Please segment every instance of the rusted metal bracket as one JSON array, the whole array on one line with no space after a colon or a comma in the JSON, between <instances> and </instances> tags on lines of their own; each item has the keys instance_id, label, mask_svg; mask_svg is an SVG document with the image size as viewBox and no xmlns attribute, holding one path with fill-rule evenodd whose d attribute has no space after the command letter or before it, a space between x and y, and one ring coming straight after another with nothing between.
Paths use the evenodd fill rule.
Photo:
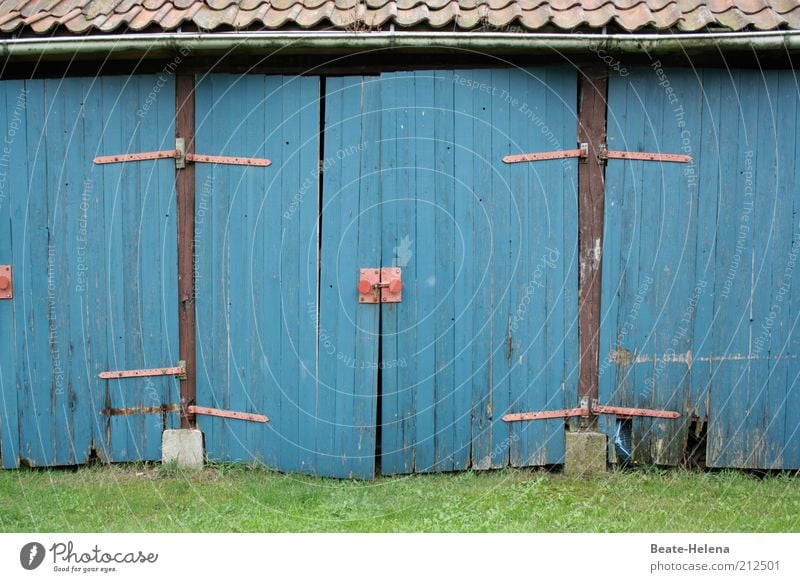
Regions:
<instances>
[{"instance_id":1,"label":"rusted metal bracket","mask_svg":"<svg viewBox=\"0 0 800 582\"><path fill-rule=\"evenodd\" d=\"M266 167L271 165L271 160L264 158L255 158L232 156L222 156L191 153L186 152L184 138L177 138L175 150L167 150L95 157L93 161L97 164L107 164L159 159L173 158L178 169L185 168L187 163L208 163L232 165L258 166Z\"/></svg>"},{"instance_id":2,"label":"rusted metal bracket","mask_svg":"<svg viewBox=\"0 0 800 582\"><path fill-rule=\"evenodd\" d=\"M389 267L387 268L370 268L360 269L360 275L357 287L360 303L370 304L385 303L397 303L402 301L402 269L398 267Z\"/></svg>"},{"instance_id":3,"label":"rusted metal bracket","mask_svg":"<svg viewBox=\"0 0 800 582\"><path fill-rule=\"evenodd\" d=\"M617 416L618 418L649 417L674 419L680 417L680 413L673 411L600 405L593 399L590 406L588 399L583 399L580 407L567 409L506 414L501 419L506 422L514 422L558 418L581 417L587 418L593 415L607 414Z\"/></svg>"},{"instance_id":4,"label":"rusted metal bracket","mask_svg":"<svg viewBox=\"0 0 800 582\"><path fill-rule=\"evenodd\" d=\"M176 404L166 404L162 406L122 408L111 408L103 409L100 414L107 417L116 416L123 416L143 414L163 414L181 411L180 410L180 405Z\"/></svg>"},{"instance_id":5,"label":"rusted metal bracket","mask_svg":"<svg viewBox=\"0 0 800 582\"><path fill-rule=\"evenodd\" d=\"M539 161L569 158L588 158L588 143L581 143L578 148L569 150L564 150L512 155L503 157L503 162L510 164L515 163Z\"/></svg>"},{"instance_id":6,"label":"rusted metal bracket","mask_svg":"<svg viewBox=\"0 0 800 582\"><path fill-rule=\"evenodd\" d=\"M8 300L13 299L13 271L11 265L0 265L0 300Z\"/></svg>"},{"instance_id":7,"label":"rusted metal bracket","mask_svg":"<svg viewBox=\"0 0 800 582\"><path fill-rule=\"evenodd\" d=\"M218 409L193 405L189 405L187 408L189 414L200 415L206 415L239 420L263 423L269 422L269 418L265 415Z\"/></svg>"},{"instance_id":8,"label":"rusted metal bracket","mask_svg":"<svg viewBox=\"0 0 800 582\"><path fill-rule=\"evenodd\" d=\"M607 144L601 144L598 150L597 158L600 163L604 163L607 159L619 159L681 163L691 162L692 158L688 155L678 154L608 150ZM503 162L508 164L568 158L579 158L583 161L589 157L588 143L580 143L577 149L510 155L503 157Z\"/></svg>"},{"instance_id":9,"label":"rusted metal bracket","mask_svg":"<svg viewBox=\"0 0 800 582\"><path fill-rule=\"evenodd\" d=\"M692 157L688 155L663 153L640 152L608 150L606 144L601 144L598 154L598 160L604 161L608 159L622 159L644 161L671 162L672 163L688 163L692 161Z\"/></svg>"},{"instance_id":10,"label":"rusted metal bracket","mask_svg":"<svg viewBox=\"0 0 800 582\"><path fill-rule=\"evenodd\" d=\"M171 367L147 369L126 370L118 371L107 371L99 373L98 377L102 379L117 379L161 376L172 375L181 380L186 380L186 366L184 361L179 361L177 367Z\"/></svg>"}]
</instances>

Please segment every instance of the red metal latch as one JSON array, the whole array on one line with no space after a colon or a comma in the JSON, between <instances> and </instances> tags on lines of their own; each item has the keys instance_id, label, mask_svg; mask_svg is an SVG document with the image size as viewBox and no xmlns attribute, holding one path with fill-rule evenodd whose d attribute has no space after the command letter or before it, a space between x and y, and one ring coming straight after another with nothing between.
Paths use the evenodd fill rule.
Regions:
<instances>
[{"instance_id":1,"label":"red metal latch","mask_svg":"<svg viewBox=\"0 0 800 582\"><path fill-rule=\"evenodd\" d=\"M13 299L13 282L12 267L9 265L0 265L0 300L4 300Z\"/></svg>"},{"instance_id":2,"label":"red metal latch","mask_svg":"<svg viewBox=\"0 0 800 582\"><path fill-rule=\"evenodd\" d=\"M592 400L590 405L585 399L578 408L544 411L516 413L507 414L501 418L506 422L512 422L558 418L566 418L579 416L586 417L592 415L607 414L614 415L620 418L643 417L649 417L675 419L680 417L680 413L672 411L599 405L596 400Z\"/></svg>"},{"instance_id":3,"label":"red metal latch","mask_svg":"<svg viewBox=\"0 0 800 582\"><path fill-rule=\"evenodd\" d=\"M359 296L359 303L399 303L402 299L402 270L398 267L389 267L387 268L372 268L360 269L360 275L357 288Z\"/></svg>"}]
</instances>

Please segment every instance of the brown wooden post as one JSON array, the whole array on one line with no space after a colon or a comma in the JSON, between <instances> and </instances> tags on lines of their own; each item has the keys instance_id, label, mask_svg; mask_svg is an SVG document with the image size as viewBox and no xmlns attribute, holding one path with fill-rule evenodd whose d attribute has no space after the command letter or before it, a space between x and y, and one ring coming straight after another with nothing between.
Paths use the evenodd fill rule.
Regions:
<instances>
[{"instance_id":1,"label":"brown wooden post","mask_svg":"<svg viewBox=\"0 0 800 582\"><path fill-rule=\"evenodd\" d=\"M588 144L588 157L579 163L579 236L580 258L579 283L579 343L580 347L579 400L586 398L590 401L598 397L599 349L602 249L604 213L604 164L598 158L598 152L606 140L606 121L607 69L603 67L589 66L580 69L579 126L579 142ZM596 417L590 417L587 428L595 428Z\"/></svg>"},{"instance_id":2,"label":"brown wooden post","mask_svg":"<svg viewBox=\"0 0 800 582\"><path fill-rule=\"evenodd\" d=\"M186 362L186 378L180 381L181 428L189 428L194 426L195 416L189 413L188 406L195 403L196 397L196 323L194 267L195 209L195 177L194 164L185 164L185 167L176 170L176 182L178 225L178 276L179 316L179 347L180 359ZM194 74L181 74L176 76L176 137L185 139L185 153L194 153L195 111Z\"/></svg>"}]
</instances>

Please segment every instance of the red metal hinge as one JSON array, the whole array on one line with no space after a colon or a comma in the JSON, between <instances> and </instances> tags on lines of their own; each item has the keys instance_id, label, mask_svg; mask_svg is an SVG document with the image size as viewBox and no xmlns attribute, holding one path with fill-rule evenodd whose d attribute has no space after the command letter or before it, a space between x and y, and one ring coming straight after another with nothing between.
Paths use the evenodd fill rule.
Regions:
<instances>
[{"instance_id":1,"label":"red metal hinge","mask_svg":"<svg viewBox=\"0 0 800 582\"><path fill-rule=\"evenodd\" d=\"M98 377L102 379L119 379L145 377L172 375L182 380L186 380L186 369L184 361L179 361L178 366L174 367L147 369L124 370L118 371L107 371L99 373Z\"/></svg>"},{"instance_id":2,"label":"red metal hinge","mask_svg":"<svg viewBox=\"0 0 800 582\"><path fill-rule=\"evenodd\" d=\"M622 151L614 150L608 150L606 144L602 144L599 149L597 158L600 162L609 159L620 159L682 163L687 163L692 160L691 156L679 154ZM578 149L553 151L534 153L511 155L503 157L503 161L507 164L568 158L588 159L588 143L580 143Z\"/></svg>"},{"instance_id":3,"label":"red metal hinge","mask_svg":"<svg viewBox=\"0 0 800 582\"><path fill-rule=\"evenodd\" d=\"M581 143L578 149L553 151L534 153L511 155L503 157L503 162L508 164L526 162L550 160L568 158L588 158L588 143Z\"/></svg>"},{"instance_id":4,"label":"red metal hinge","mask_svg":"<svg viewBox=\"0 0 800 582\"><path fill-rule=\"evenodd\" d=\"M403 285L402 280L402 270L398 267L389 267L387 268L370 268L360 269L360 275L357 288L359 296L359 302L367 304L386 303L396 303L401 302Z\"/></svg>"},{"instance_id":5,"label":"red metal hinge","mask_svg":"<svg viewBox=\"0 0 800 582\"><path fill-rule=\"evenodd\" d=\"M189 405L187 408L188 414L201 415L207 415L225 418L263 423L269 422L269 418L265 415L218 409L193 405Z\"/></svg>"},{"instance_id":6,"label":"red metal hinge","mask_svg":"<svg viewBox=\"0 0 800 582\"><path fill-rule=\"evenodd\" d=\"M639 152L608 150L606 144L602 144L598 153L598 160L617 159L623 159L645 161L652 161L678 163L688 163L692 161L692 157L688 155L663 153Z\"/></svg>"},{"instance_id":7,"label":"red metal hinge","mask_svg":"<svg viewBox=\"0 0 800 582\"><path fill-rule=\"evenodd\" d=\"M172 150L167 150L95 157L93 161L97 164L107 164L171 158L175 159L177 168L184 168L187 162L208 163L235 165L257 166L266 167L271 165L271 160L264 158L258 158L223 156L189 153L185 153L185 143L183 138L177 138L176 143L176 148Z\"/></svg>"},{"instance_id":8,"label":"red metal hinge","mask_svg":"<svg viewBox=\"0 0 800 582\"><path fill-rule=\"evenodd\" d=\"M11 265L0 265L0 300L4 300L13 299L13 273Z\"/></svg>"},{"instance_id":9,"label":"red metal hinge","mask_svg":"<svg viewBox=\"0 0 800 582\"><path fill-rule=\"evenodd\" d=\"M512 422L558 418L566 418L579 416L586 417L592 415L607 414L614 415L620 418L643 417L650 417L674 419L680 417L680 413L672 411L638 408L632 408L601 405L597 404L596 400L592 400L590 405L588 401L583 400L581 407L557 410L506 414L501 419L506 422Z\"/></svg>"}]
</instances>

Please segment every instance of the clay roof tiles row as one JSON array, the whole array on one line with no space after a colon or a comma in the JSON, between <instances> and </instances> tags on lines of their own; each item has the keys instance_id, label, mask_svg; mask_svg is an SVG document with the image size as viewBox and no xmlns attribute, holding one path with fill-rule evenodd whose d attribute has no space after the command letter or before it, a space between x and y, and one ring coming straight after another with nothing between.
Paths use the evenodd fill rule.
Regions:
<instances>
[{"instance_id":1,"label":"clay roof tiles row","mask_svg":"<svg viewBox=\"0 0 800 582\"><path fill-rule=\"evenodd\" d=\"M796 0L76 0L0 0L0 31L7 33L26 29L43 35L58 27L74 34L153 30L172 31L184 25L191 25L201 30L262 29L271 30L285 28L320 29L386 29L391 23L400 28L449 28L469 30L481 27L500 30L515 26L525 30L571 31L577 28L599 28L609 26L631 32L673 30L692 32L710 28L745 30L800 29L800 3Z\"/></svg>"}]
</instances>

